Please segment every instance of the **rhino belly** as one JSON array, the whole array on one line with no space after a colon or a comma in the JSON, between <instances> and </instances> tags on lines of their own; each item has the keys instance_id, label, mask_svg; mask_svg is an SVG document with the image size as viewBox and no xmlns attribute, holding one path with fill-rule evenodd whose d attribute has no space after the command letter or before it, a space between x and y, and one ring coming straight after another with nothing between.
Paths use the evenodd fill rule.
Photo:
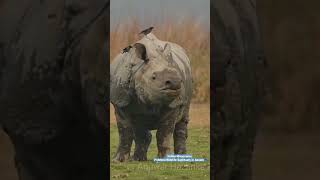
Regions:
<instances>
[{"instance_id":1,"label":"rhino belly","mask_svg":"<svg viewBox=\"0 0 320 180\"><path fill-rule=\"evenodd\" d=\"M145 115L144 116L140 116L135 118L132 120L134 125L139 128L147 129L150 130L154 130L158 129L159 125L159 119L161 119L157 116Z\"/></svg>"},{"instance_id":2,"label":"rhino belly","mask_svg":"<svg viewBox=\"0 0 320 180\"><path fill-rule=\"evenodd\" d=\"M141 107L135 106L133 109L133 107L127 110L128 113L132 122L131 122L134 126L144 128L151 130L155 130L159 126L159 122L163 113L160 108L156 107Z\"/></svg>"}]
</instances>

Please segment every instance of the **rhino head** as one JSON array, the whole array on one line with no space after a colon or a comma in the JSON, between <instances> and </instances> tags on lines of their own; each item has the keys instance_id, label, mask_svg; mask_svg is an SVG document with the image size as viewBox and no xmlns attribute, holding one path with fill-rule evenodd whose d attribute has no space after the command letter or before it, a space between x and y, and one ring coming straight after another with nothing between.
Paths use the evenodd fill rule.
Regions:
<instances>
[{"instance_id":1,"label":"rhino head","mask_svg":"<svg viewBox=\"0 0 320 180\"><path fill-rule=\"evenodd\" d=\"M111 66L111 80L114 80L111 84L111 101L118 106L127 106L134 96L140 101L146 104L157 105L167 105L173 108L182 103L184 92L183 79L180 71L172 56L173 51L169 43L162 43L158 40L157 40L153 34L149 34L136 43L126 52L119 55Z\"/></svg>"}]
</instances>

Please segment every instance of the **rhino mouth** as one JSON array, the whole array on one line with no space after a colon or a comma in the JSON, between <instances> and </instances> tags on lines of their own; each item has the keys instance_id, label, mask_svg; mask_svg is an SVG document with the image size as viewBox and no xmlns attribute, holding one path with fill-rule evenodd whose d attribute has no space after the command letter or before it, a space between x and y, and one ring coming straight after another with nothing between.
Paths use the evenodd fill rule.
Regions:
<instances>
[{"instance_id":1,"label":"rhino mouth","mask_svg":"<svg viewBox=\"0 0 320 180\"><path fill-rule=\"evenodd\" d=\"M163 93L164 93L169 96L176 96L180 94L181 88L175 88L175 89L164 87L166 88L162 88L160 91Z\"/></svg>"}]
</instances>

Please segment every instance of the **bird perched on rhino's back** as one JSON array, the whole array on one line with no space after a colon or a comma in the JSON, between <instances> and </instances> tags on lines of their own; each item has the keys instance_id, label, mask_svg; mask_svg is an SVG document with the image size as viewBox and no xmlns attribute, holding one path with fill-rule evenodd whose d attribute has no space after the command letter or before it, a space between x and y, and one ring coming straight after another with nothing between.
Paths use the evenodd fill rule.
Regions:
<instances>
[{"instance_id":1,"label":"bird perched on rhino's back","mask_svg":"<svg viewBox=\"0 0 320 180\"><path fill-rule=\"evenodd\" d=\"M111 101L115 109L120 140L118 150L113 160L120 161L124 161L129 158L132 141L135 140L136 148L133 157L134 160L146 160L148 147L151 141L151 135L150 130L157 130L158 157L163 157L170 152L170 138L172 134L174 138L174 152L181 154L186 153L187 126L189 119L189 109L192 93L192 78L190 61L183 48L176 44L169 42L159 40L155 35L149 32L140 40L135 43L129 48L127 53L121 53L116 57L111 65L110 76L111 76L110 95Z\"/></svg>"},{"instance_id":2,"label":"bird perched on rhino's back","mask_svg":"<svg viewBox=\"0 0 320 180\"><path fill-rule=\"evenodd\" d=\"M154 28L155 27L150 27L140 32L139 34L143 34L146 35L150 33L151 33Z\"/></svg>"}]
</instances>

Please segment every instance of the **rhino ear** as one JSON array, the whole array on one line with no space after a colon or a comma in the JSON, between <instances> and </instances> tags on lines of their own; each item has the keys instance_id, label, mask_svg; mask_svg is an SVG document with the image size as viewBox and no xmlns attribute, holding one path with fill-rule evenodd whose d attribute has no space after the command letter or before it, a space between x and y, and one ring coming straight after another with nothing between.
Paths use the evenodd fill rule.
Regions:
<instances>
[{"instance_id":1,"label":"rhino ear","mask_svg":"<svg viewBox=\"0 0 320 180\"><path fill-rule=\"evenodd\" d=\"M131 70L132 66L128 56L126 55L119 55L112 63L110 69L110 99L113 104L118 106L119 107L123 107L128 105L130 101L130 86Z\"/></svg>"},{"instance_id":2,"label":"rhino ear","mask_svg":"<svg viewBox=\"0 0 320 180\"><path fill-rule=\"evenodd\" d=\"M147 56L147 53L145 45L140 43L135 43L133 46L135 49L136 56L141 59L145 61L148 61L149 60Z\"/></svg>"}]
</instances>

